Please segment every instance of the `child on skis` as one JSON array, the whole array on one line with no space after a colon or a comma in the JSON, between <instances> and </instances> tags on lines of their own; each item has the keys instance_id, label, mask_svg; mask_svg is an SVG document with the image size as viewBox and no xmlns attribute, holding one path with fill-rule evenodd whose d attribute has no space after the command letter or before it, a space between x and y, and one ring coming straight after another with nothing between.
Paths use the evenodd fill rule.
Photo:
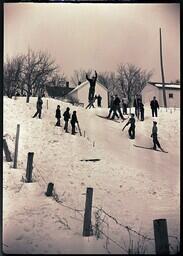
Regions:
<instances>
[{"instance_id":1,"label":"child on skis","mask_svg":"<svg viewBox=\"0 0 183 256\"><path fill-rule=\"evenodd\" d=\"M158 140L158 138L157 131L158 133L157 122L155 121L153 121L152 133L151 136L153 139L153 145L154 143L153 149L156 150L156 145L162 150L160 151L164 151L161 146Z\"/></svg>"},{"instance_id":2,"label":"child on skis","mask_svg":"<svg viewBox=\"0 0 183 256\"><path fill-rule=\"evenodd\" d=\"M134 115L132 112L131 117L124 127L123 126L122 132L124 130L126 126L128 126L130 123L130 127L128 131L129 135L130 140L131 139L135 139L135 120Z\"/></svg>"}]
</instances>

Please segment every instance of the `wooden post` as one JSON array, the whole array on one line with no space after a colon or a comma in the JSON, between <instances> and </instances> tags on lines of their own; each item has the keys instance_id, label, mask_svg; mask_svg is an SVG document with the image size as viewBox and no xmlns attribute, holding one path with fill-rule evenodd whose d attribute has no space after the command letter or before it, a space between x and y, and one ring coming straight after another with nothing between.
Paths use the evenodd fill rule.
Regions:
<instances>
[{"instance_id":1,"label":"wooden post","mask_svg":"<svg viewBox=\"0 0 183 256\"><path fill-rule=\"evenodd\" d=\"M26 176L26 182L32 182L32 171L33 167L32 166L34 153L33 152L29 152L28 155L27 163Z\"/></svg>"},{"instance_id":2,"label":"wooden post","mask_svg":"<svg viewBox=\"0 0 183 256\"><path fill-rule=\"evenodd\" d=\"M84 131L84 138L85 136L85 129Z\"/></svg>"},{"instance_id":3,"label":"wooden post","mask_svg":"<svg viewBox=\"0 0 183 256\"><path fill-rule=\"evenodd\" d=\"M93 143L93 147L95 147L95 140Z\"/></svg>"},{"instance_id":4,"label":"wooden post","mask_svg":"<svg viewBox=\"0 0 183 256\"><path fill-rule=\"evenodd\" d=\"M90 236L92 233L91 218L92 204L93 188L87 188L86 196L85 209L84 219L83 232L83 236Z\"/></svg>"},{"instance_id":5,"label":"wooden post","mask_svg":"<svg viewBox=\"0 0 183 256\"><path fill-rule=\"evenodd\" d=\"M156 254L162 254L166 255L169 254L169 244L168 237L167 224L166 219L157 219L153 221L154 226L154 230L155 244Z\"/></svg>"},{"instance_id":6,"label":"wooden post","mask_svg":"<svg viewBox=\"0 0 183 256\"><path fill-rule=\"evenodd\" d=\"M15 146L14 161L13 168L17 168L17 164L18 152L18 148L19 138L20 128L20 124L17 124L16 138L15 142Z\"/></svg>"},{"instance_id":7,"label":"wooden post","mask_svg":"<svg viewBox=\"0 0 183 256\"><path fill-rule=\"evenodd\" d=\"M12 161L11 154L8 147L6 140L7 139L3 139L3 146L5 154L6 160L7 162L11 162Z\"/></svg>"},{"instance_id":8,"label":"wooden post","mask_svg":"<svg viewBox=\"0 0 183 256\"><path fill-rule=\"evenodd\" d=\"M44 194L47 196L52 196L52 195L54 184L50 182L48 185L47 190L48 191Z\"/></svg>"},{"instance_id":9,"label":"wooden post","mask_svg":"<svg viewBox=\"0 0 183 256\"><path fill-rule=\"evenodd\" d=\"M167 108L166 94L165 87L164 75L163 64L162 49L162 44L161 31L161 27L160 29L160 62L161 68L162 82L163 96L164 103L164 107Z\"/></svg>"}]
</instances>

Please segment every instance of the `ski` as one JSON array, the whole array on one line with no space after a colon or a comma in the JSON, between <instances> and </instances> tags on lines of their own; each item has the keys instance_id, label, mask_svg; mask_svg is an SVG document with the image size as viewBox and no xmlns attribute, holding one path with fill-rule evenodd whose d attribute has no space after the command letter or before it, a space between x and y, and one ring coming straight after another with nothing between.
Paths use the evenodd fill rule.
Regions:
<instances>
[{"instance_id":1,"label":"ski","mask_svg":"<svg viewBox=\"0 0 183 256\"><path fill-rule=\"evenodd\" d=\"M138 145L133 144L133 146L140 148L152 150L159 152L168 153L167 151L163 150L157 150L159 149L154 150L153 147L149 148L151 147L146 147Z\"/></svg>"},{"instance_id":2,"label":"ski","mask_svg":"<svg viewBox=\"0 0 183 256\"><path fill-rule=\"evenodd\" d=\"M94 159L83 159L79 161L93 161L94 162L102 160L100 159L96 159L98 158Z\"/></svg>"},{"instance_id":3,"label":"ski","mask_svg":"<svg viewBox=\"0 0 183 256\"><path fill-rule=\"evenodd\" d=\"M119 123L121 122L119 120L111 119L107 117L103 116L101 116L97 114L98 117L108 120L113 121Z\"/></svg>"},{"instance_id":4,"label":"ski","mask_svg":"<svg viewBox=\"0 0 183 256\"><path fill-rule=\"evenodd\" d=\"M81 130L78 122L77 124L80 135L81 137L82 135Z\"/></svg>"}]
</instances>

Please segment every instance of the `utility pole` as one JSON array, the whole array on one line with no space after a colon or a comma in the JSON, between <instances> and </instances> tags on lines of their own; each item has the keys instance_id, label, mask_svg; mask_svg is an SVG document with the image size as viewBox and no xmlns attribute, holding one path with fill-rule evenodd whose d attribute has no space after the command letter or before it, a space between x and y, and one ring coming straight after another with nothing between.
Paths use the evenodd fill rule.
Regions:
<instances>
[{"instance_id":1,"label":"utility pole","mask_svg":"<svg viewBox=\"0 0 183 256\"><path fill-rule=\"evenodd\" d=\"M160 60L161 68L162 82L163 96L164 103L164 107L167 108L166 94L165 87L164 75L163 64L162 49L162 44L161 31L161 27L160 29Z\"/></svg>"}]
</instances>

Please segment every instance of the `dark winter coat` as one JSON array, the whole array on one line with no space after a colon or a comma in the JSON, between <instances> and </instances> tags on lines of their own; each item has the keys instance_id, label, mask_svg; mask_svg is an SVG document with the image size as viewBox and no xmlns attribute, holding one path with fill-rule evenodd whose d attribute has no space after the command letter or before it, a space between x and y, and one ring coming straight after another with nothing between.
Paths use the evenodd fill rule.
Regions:
<instances>
[{"instance_id":1,"label":"dark winter coat","mask_svg":"<svg viewBox=\"0 0 183 256\"><path fill-rule=\"evenodd\" d=\"M151 108L151 109L155 109L159 108L159 105L157 100L152 100L150 104Z\"/></svg>"},{"instance_id":2,"label":"dark winter coat","mask_svg":"<svg viewBox=\"0 0 183 256\"><path fill-rule=\"evenodd\" d=\"M41 98L40 97L37 101L37 108L38 110L42 109L42 106L43 102Z\"/></svg>"},{"instance_id":3,"label":"dark winter coat","mask_svg":"<svg viewBox=\"0 0 183 256\"><path fill-rule=\"evenodd\" d=\"M131 117L126 125L131 124L131 127L134 128L135 128L135 118L133 117Z\"/></svg>"},{"instance_id":4,"label":"dark winter coat","mask_svg":"<svg viewBox=\"0 0 183 256\"><path fill-rule=\"evenodd\" d=\"M98 104L100 104L102 99L102 97L100 96L98 96L97 99Z\"/></svg>"},{"instance_id":5,"label":"dark winter coat","mask_svg":"<svg viewBox=\"0 0 183 256\"><path fill-rule=\"evenodd\" d=\"M113 106L116 107L120 107L120 102L121 102L119 98L120 97L116 97L113 102Z\"/></svg>"},{"instance_id":6,"label":"dark winter coat","mask_svg":"<svg viewBox=\"0 0 183 256\"><path fill-rule=\"evenodd\" d=\"M144 110L144 105L141 101L139 104L140 111L143 112Z\"/></svg>"},{"instance_id":7,"label":"dark winter coat","mask_svg":"<svg viewBox=\"0 0 183 256\"><path fill-rule=\"evenodd\" d=\"M157 138L157 133L158 131L157 126L153 126L152 131L152 133L151 137L156 138Z\"/></svg>"},{"instance_id":8,"label":"dark winter coat","mask_svg":"<svg viewBox=\"0 0 183 256\"><path fill-rule=\"evenodd\" d=\"M78 123L78 122L76 114L73 113L72 115L71 124L74 125L76 124L74 123Z\"/></svg>"},{"instance_id":9,"label":"dark winter coat","mask_svg":"<svg viewBox=\"0 0 183 256\"><path fill-rule=\"evenodd\" d=\"M66 110L63 115L64 117L64 121L68 121L70 119L70 115L69 111Z\"/></svg>"},{"instance_id":10,"label":"dark winter coat","mask_svg":"<svg viewBox=\"0 0 183 256\"><path fill-rule=\"evenodd\" d=\"M135 108L139 108L140 107L141 99L140 98L136 98L135 100L134 98L134 106Z\"/></svg>"},{"instance_id":11,"label":"dark winter coat","mask_svg":"<svg viewBox=\"0 0 183 256\"><path fill-rule=\"evenodd\" d=\"M96 82L97 78L97 74L95 71L95 76L94 80L89 78L87 74L86 73L86 78L89 82L90 84L90 88L94 89L95 87Z\"/></svg>"},{"instance_id":12,"label":"dark winter coat","mask_svg":"<svg viewBox=\"0 0 183 256\"><path fill-rule=\"evenodd\" d=\"M60 109L56 109L56 113L55 117L59 119L60 117L61 119L61 113Z\"/></svg>"}]
</instances>

